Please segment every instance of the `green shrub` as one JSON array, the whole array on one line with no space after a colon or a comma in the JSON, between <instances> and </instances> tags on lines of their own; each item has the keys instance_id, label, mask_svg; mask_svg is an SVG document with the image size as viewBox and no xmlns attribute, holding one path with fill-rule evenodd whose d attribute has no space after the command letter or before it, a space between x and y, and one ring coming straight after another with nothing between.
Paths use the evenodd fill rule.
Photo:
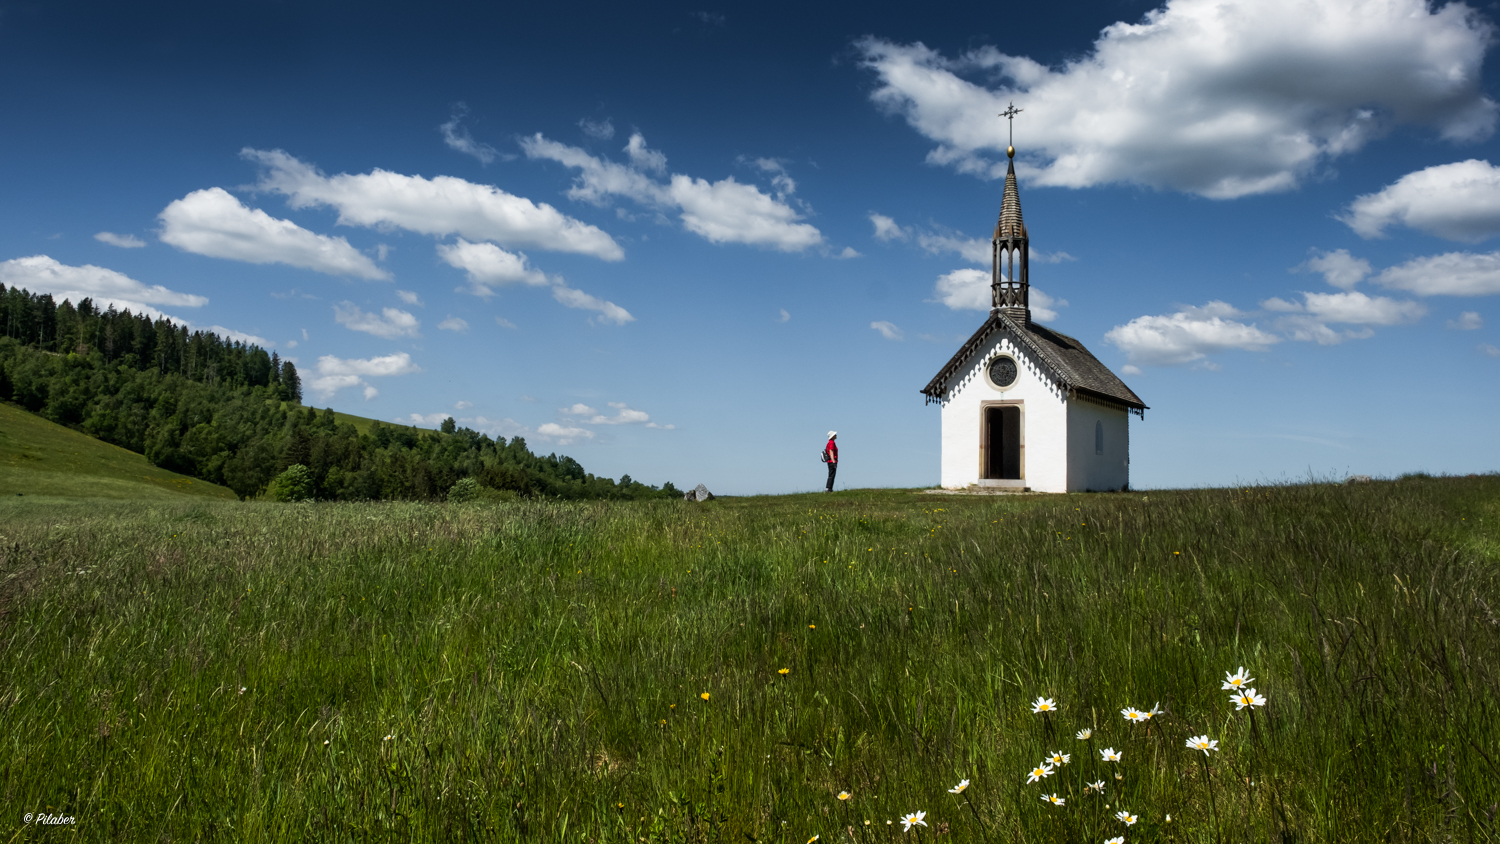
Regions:
<instances>
[{"instance_id":1,"label":"green shrub","mask_svg":"<svg viewBox=\"0 0 1500 844\"><path fill-rule=\"evenodd\" d=\"M267 488L266 497L272 501L289 502L305 501L313 499L314 480L308 468L301 464L293 464L272 480Z\"/></svg>"},{"instance_id":2,"label":"green shrub","mask_svg":"<svg viewBox=\"0 0 1500 844\"><path fill-rule=\"evenodd\" d=\"M481 496L482 487L474 478L462 478L449 489L448 498L449 503L464 503L478 500Z\"/></svg>"}]
</instances>

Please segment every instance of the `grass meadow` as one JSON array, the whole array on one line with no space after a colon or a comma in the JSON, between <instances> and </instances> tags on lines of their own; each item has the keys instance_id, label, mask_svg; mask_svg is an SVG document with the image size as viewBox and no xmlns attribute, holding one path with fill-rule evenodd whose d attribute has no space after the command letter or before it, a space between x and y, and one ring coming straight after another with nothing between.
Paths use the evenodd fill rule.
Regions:
<instances>
[{"instance_id":1,"label":"grass meadow","mask_svg":"<svg viewBox=\"0 0 1500 844\"><path fill-rule=\"evenodd\" d=\"M883 491L681 502L452 505L72 501L26 497L0 500L0 833L8 841L83 840L687 842L1145 842L1500 841L1500 476L1099 495L966 497ZM1222 685L1243 665L1264 705L1238 709ZM1054 752L1069 759L1028 783ZM1128 707L1157 714L1136 724L1121 716ZM24 823L26 812L72 823Z\"/></svg>"},{"instance_id":2,"label":"grass meadow","mask_svg":"<svg viewBox=\"0 0 1500 844\"><path fill-rule=\"evenodd\" d=\"M198 498L237 499L230 489L156 467L146 457L43 419L12 403L0 401L0 497L39 495L70 498L83 497L134 500L177 500Z\"/></svg>"}]
</instances>

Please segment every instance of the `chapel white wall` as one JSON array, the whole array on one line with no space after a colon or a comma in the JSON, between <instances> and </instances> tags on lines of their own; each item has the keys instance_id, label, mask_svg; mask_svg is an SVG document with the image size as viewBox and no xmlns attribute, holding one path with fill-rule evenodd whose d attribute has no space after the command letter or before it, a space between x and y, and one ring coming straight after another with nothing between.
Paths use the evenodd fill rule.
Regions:
<instances>
[{"instance_id":1,"label":"chapel white wall","mask_svg":"<svg viewBox=\"0 0 1500 844\"><path fill-rule=\"evenodd\" d=\"M1068 414L1064 398L1048 378L1044 376L1028 352L1018 349L1003 332L996 332L992 339L973 354L950 379L942 405L941 486L955 490L978 483L980 476L980 442L983 403L991 401L1024 401L1024 441L1023 474L1027 486L1036 491L1065 492L1068 488ZM990 386L983 368L998 353L1010 354L1018 363L1017 381L1011 389L1002 391Z\"/></svg>"},{"instance_id":2,"label":"chapel white wall","mask_svg":"<svg viewBox=\"0 0 1500 844\"><path fill-rule=\"evenodd\" d=\"M1068 403L1068 478L1067 487L1069 491L1096 491L1119 490L1128 485L1129 471L1128 410L1075 395ZM1103 454L1096 454L1096 422L1103 427Z\"/></svg>"}]
</instances>

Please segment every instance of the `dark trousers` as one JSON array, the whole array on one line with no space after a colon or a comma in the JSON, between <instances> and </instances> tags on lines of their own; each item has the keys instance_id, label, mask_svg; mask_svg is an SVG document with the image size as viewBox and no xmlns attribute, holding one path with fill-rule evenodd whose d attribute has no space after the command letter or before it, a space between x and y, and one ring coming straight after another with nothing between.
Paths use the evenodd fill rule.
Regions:
<instances>
[{"instance_id":1,"label":"dark trousers","mask_svg":"<svg viewBox=\"0 0 1500 844\"><path fill-rule=\"evenodd\" d=\"M835 476L837 468L837 463L833 462L829 462L827 465L828 469L827 490L831 492L833 488Z\"/></svg>"}]
</instances>

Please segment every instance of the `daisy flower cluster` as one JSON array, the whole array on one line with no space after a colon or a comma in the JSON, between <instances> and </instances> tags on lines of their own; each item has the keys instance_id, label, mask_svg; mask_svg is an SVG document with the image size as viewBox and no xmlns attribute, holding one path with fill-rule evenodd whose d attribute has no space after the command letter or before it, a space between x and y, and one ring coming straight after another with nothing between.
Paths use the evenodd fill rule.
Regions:
<instances>
[{"instance_id":1,"label":"daisy flower cluster","mask_svg":"<svg viewBox=\"0 0 1500 844\"><path fill-rule=\"evenodd\" d=\"M1230 701L1241 711L1266 706L1266 698L1249 685L1255 681L1242 665L1236 672L1227 672L1222 689L1233 692ZM1029 771L1026 777L1026 784L1043 783L1071 761L1072 755L1058 750L1048 752L1045 758ZM1146 724L1165 713L1159 701L1146 711L1130 705L1120 710L1121 717L1129 724L1138 725ZM1204 734L1188 738L1185 745L1188 749L1202 751L1206 756L1219 750L1219 741ZM1039 696L1028 705L1033 715L1050 716L1060 711L1056 699ZM1124 751L1111 746L1098 749L1100 763L1121 764ZM1113 814L1115 820L1128 827L1135 825L1142 816L1121 808ZM1100 779L1083 783L1082 794L1104 795L1107 781ZM1055 806L1065 806L1068 799L1057 792L1041 795L1041 801ZM1089 741L1094 738L1095 728L1082 728L1075 733L1076 740ZM1122 844L1124 836L1108 839L1104 844ZM1115 779L1124 779L1116 768Z\"/></svg>"}]
</instances>

